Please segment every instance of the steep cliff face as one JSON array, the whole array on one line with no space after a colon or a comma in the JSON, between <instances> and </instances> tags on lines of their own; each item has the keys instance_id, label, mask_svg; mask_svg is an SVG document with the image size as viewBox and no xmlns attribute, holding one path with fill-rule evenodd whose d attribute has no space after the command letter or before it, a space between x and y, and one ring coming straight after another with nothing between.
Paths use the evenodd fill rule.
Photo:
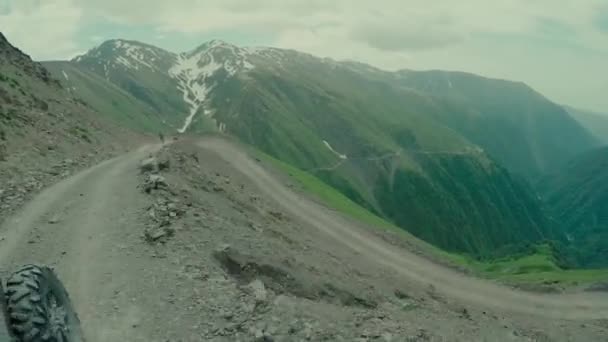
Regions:
<instances>
[{"instance_id":1,"label":"steep cliff face","mask_svg":"<svg viewBox=\"0 0 608 342\"><path fill-rule=\"evenodd\" d=\"M441 156L425 156L418 159L424 171L423 175L407 170L398 170L391 186L386 182L377 188L376 194L386 214L399 224L423 239L450 251L466 252L483 257L503 256L523 245L536 243L555 236L535 194L525 181L514 177L506 170L488 160L458 155L445 155Z\"/></svg>"},{"instance_id":2,"label":"steep cliff face","mask_svg":"<svg viewBox=\"0 0 608 342\"><path fill-rule=\"evenodd\" d=\"M573 160L564 167L542 181L539 187L554 217L561 222L570 241L572 258L578 261L580 266L591 267L608 267L608 148L602 148L588 152Z\"/></svg>"}]
</instances>

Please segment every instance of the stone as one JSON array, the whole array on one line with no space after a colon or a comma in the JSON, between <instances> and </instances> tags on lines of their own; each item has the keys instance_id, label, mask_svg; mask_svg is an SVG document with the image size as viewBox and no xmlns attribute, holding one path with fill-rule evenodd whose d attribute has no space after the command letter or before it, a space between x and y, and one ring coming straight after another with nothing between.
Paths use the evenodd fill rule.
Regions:
<instances>
[{"instance_id":1,"label":"stone","mask_svg":"<svg viewBox=\"0 0 608 342\"><path fill-rule=\"evenodd\" d=\"M160 227L162 228L158 228L146 230L144 234L147 241L151 242L155 242L163 238L172 236L174 234L174 230L168 227Z\"/></svg>"},{"instance_id":2,"label":"stone","mask_svg":"<svg viewBox=\"0 0 608 342\"><path fill-rule=\"evenodd\" d=\"M253 282L249 284L249 288L250 288L255 299L257 305L266 303L266 302L268 298L268 294L266 288L264 284L261 280L257 279L253 281Z\"/></svg>"},{"instance_id":3,"label":"stone","mask_svg":"<svg viewBox=\"0 0 608 342\"><path fill-rule=\"evenodd\" d=\"M149 176L148 181L153 184L157 187L160 185L166 186L167 184L165 179L163 176L155 174Z\"/></svg>"},{"instance_id":4,"label":"stone","mask_svg":"<svg viewBox=\"0 0 608 342\"><path fill-rule=\"evenodd\" d=\"M157 163L159 171L161 171L166 170L170 168L170 163L169 159L162 159L164 160L157 161Z\"/></svg>"},{"instance_id":5,"label":"stone","mask_svg":"<svg viewBox=\"0 0 608 342\"><path fill-rule=\"evenodd\" d=\"M140 170L142 173L149 172L158 172L159 170L158 160L156 158L152 157L142 161L140 164Z\"/></svg>"},{"instance_id":6,"label":"stone","mask_svg":"<svg viewBox=\"0 0 608 342\"><path fill-rule=\"evenodd\" d=\"M382 334L382 337L383 341L388 342L392 342L393 340L393 335L391 333L387 332L386 332Z\"/></svg>"},{"instance_id":7,"label":"stone","mask_svg":"<svg viewBox=\"0 0 608 342\"><path fill-rule=\"evenodd\" d=\"M60 220L59 216L55 215L49 219L48 222L50 224L56 224L60 222Z\"/></svg>"},{"instance_id":8,"label":"stone","mask_svg":"<svg viewBox=\"0 0 608 342\"><path fill-rule=\"evenodd\" d=\"M158 229L151 232L147 232L147 236L148 236L150 240L155 241L167 235L167 232L163 229Z\"/></svg>"},{"instance_id":9,"label":"stone","mask_svg":"<svg viewBox=\"0 0 608 342\"><path fill-rule=\"evenodd\" d=\"M154 188L156 190L162 187L163 188L167 188L168 186L164 177L160 175L154 174L150 174L144 185L144 190L146 193L150 193Z\"/></svg>"}]
</instances>

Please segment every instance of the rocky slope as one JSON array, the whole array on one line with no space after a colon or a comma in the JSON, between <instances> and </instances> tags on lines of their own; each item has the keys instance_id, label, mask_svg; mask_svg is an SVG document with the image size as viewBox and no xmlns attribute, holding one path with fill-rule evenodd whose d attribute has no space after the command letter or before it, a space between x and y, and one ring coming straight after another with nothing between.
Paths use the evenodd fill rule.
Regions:
<instances>
[{"instance_id":1,"label":"rocky slope","mask_svg":"<svg viewBox=\"0 0 608 342\"><path fill-rule=\"evenodd\" d=\"M148 205L140 215L150 222L146 227L161 227L164 232L157 239L147 240L148 247L142 247L140 242L133 250L151 255L156 269L171 268L176 270L153 275L156 288L171 287L170 305L166 307L176 322L203 322L182 326L155 327L154 320L161 322L162 313L155 314L154 319L144 321L137 329L155 331L156 336L168 339L178 339L187 336L208 341L457 341L485 340L526 341L574 341L595 338L605 330L598 324L581 324L485 309L451 298L432 286L398 279L396 274L332 240L277 204L252 182L251 177L236 170L219 155L188 142L178 142L159 153L157 172L163 179L162 185L150 189L149 175L140 177L142 188L150 190L146 193ZM272 165L261 162L262 167L271 169Z\"/></svg>"},{"instance_id":2,"label":"rocky slope","mask_svg":"<svg viewBox=\"0 0 608 342\"><path fill-rule=\"evenodd\" d=\"M94 112L73 96L40 64L32 61L28 56L13 46L0 33L0 219L4 217L27 200L30 196L49 184L70 174L75 170L108 157L116 150L124 151L131 139L125 130L99 119L99 114Z\"/></svg>"}]
</instances>

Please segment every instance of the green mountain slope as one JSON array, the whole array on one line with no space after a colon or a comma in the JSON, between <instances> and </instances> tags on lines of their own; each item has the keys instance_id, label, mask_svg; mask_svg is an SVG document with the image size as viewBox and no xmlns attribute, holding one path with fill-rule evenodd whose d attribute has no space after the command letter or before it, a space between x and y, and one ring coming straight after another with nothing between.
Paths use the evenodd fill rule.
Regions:
<instances>
[{"instance_id":1,"label":"green mountain slope","mask_svg":"<svg viewBox=\"0 0 608 342\"><path fill-rule=\"evenodd\" d=\"M534 243L555 237L534 192L525 182L510 175L507 170L499 166L478 147L454 130L429 116L442 109L424 96L380 82L375 82L337 63L294 52L275 51L284 55L281 59L289 60L289 64L282 67L274 59L257 61L254 68L243 75L218 82L211 93L209 108L214 108L213 118L222 124L224 132L234 135L275 157L312 172L359 204L387 218L421 238L447 250L491 257L514 250L527 243Z\"/></svg>"},{"instance_id":2,"label":"green mountain slope","mask_svg":"<svg viewBox=\"0 0 608 342\"><path fill-rule=\"evenodd\" d=\"M608 267L608 148L602 148L588 152L568 163L566 167L545 179L540 186L543 191L546 203L548 204L557 220L563 223L570 240L572 248L570 251L581 266L590 267Z\"/></svg>"},{"instance_id":3,"label":"green mountain slope","mask_svg":"<svg viewBox=\"0 0 608 342\"><path fill-rule=\"evenodd\" d=\"M433 71L424 72L402 71L399 75L398 84L417 90L434 97L442 110L436 112L436 118L462 134L476 144L482 147L510 170L534 180L561 165L580 153L598 146L599 142L561 107L548 100L540 94L522 83L485 78L470 74L455 72Z\"/></svg>"},{"instance_id":4,"label":"green mountain slope","mask_svg":"<svg viewBox=\"0 0 608 342\"><path fill-rule=\"evenodd\" d=\"M83 100L88 105L119 123L132 129L152 132L165 131L169 128L163 122L164 119L151 107L135 98L130 94L94 73L88 71L73 63L57 61L59 62L44 62L43 65L50 71L53 76L61 82L71 95Z\"/></svg>"},{"instance_id":5,"label":"green mountain slope","mask_svg":"<svg viewBox=\"0 0 608 342\"><path fill-rule=\"evenodd\" d=\"M199 132L217 131L234 136L274 157L315 175L360 205L406 229L421 238L449 251L468 253L480 257L493 257L556 237L533 190L523 181L498 164L499 157L484 151L485 147L460 130L445 118L462 116L466 112L459 102L444 96L433 96L403 84L404 74L383 72L361 64L336 62L293 51L270 48L242 48L220 41L210 41L193 50L177 55L137 42L117 40L107 42L70 62L77 69L90 71L153 109L172 127L178 127L180 132Z\"/></svg>"},{"instance_id":6,"label":"green mountain slope","mask_svg":"<svg viewBox=\"0 0 608 342\"><path fill-rule=\"evenodd\" d=\"M585 111L576 109L569 107L565 107L572 117L576 119L579 123L589 131L600 141L604 144L608 144L608 114L603 114Z\"/></svg>"},{"instance_id":7,"label":"green mountain slope","mask_svg":"<svg viewBox=\"0 0 608 342\"><path fill-rule=\"evenodd\" d=\"M156 47L138 42L125 40L110 40L74 59L69 62L75 65L78 69L90 71L128 93L152 109L168 127L178 127L183 120L183 115L187 110L187 106L184 102L176 80L168 76L168 70L175 62L177 55Z\"/></svg>"}]
</instances>

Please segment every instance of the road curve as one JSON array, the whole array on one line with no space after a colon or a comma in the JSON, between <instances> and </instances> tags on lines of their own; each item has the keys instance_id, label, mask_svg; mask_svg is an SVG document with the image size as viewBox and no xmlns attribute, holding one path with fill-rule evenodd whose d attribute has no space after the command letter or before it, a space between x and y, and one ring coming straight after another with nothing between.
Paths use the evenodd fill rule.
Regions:
<instances>
[{"instance_id":1,"label":"road curve","mask_svg":"<svg viewBox=\"0 0 608 342\"><path fill-rule=\"evenodd\" d=\"M0 235L4 237L0 243L0 265L4 274L30 263L51 265L56 271L69 291L82 323L88 341L154 341L153 337L132 327L146 314L142 312L145 306L136 301L128 302L123 295L136 290L138 276L142 269L135 258L124 247L127 241L139 241L140 231L136 226L139 218L137 211L145 200L137 188L137 163L159 146L143 146L137 150L103 162L54 185L44 190L15 215L4 222L0 228ZM118 312L117 307L128 312Z\"/></svg>"},{"instance_id":2,"label":"road curve","mask_svg":"<svg viewBox=\"0 0 608 342\"><path fill-rule=\"evenodd\" d=\"M401 248L393 246L361 228L354 226L342 217L330 211L324 210L320 205L302 197L293 192L272 176L235 144L219 138L207 138L199 142L200 147L214 152L253 181L257 186L286 210L302 220L322 231L337 242L342 243L382 265L388 267L404 277L434 286L439 291L449 296L484 307L510 311L514 313L531 314L549 318L583 320L608 318L608 301L604 294L596 293L561 294L536 294L518 291L481 279L469 277L454 270L449 269Z\"/></svg>"}]
</instances>

